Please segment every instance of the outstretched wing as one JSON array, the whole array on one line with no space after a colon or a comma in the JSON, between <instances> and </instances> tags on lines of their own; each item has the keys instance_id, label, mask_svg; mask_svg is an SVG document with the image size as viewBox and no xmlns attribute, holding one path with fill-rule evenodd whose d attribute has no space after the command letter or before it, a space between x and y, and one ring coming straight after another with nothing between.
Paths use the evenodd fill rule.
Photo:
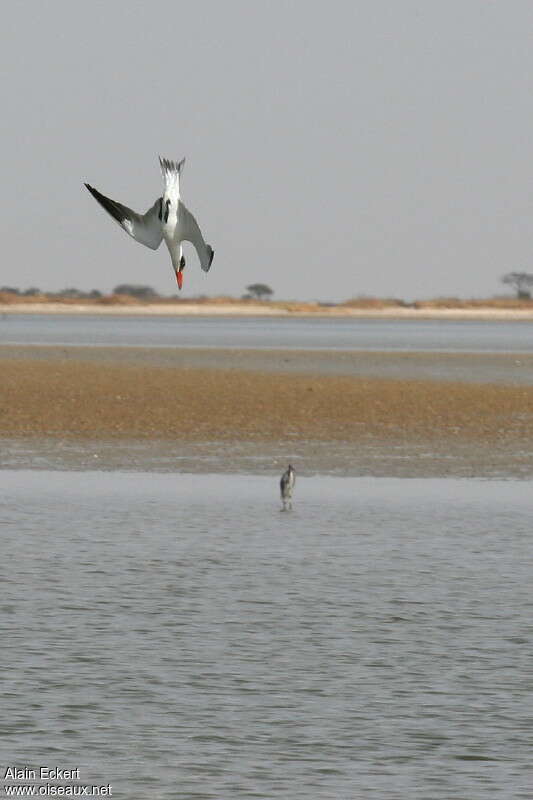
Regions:
<instances>
[{"instance_id":1,"label":"outstretched wing","mask_svg":"<svg viewBox=\"0 0 533 800\"><path fill-rule=\"evenodd\" d=\"M181 238L192 243L196 250L199 258L202 269L207 273L210 269L214 255L214 249L208 244L206 244L200 229L194 216L180 200L179 207L179 218Z\"/></svg>"},{"instance_id":2,"label":"outstretched wing","mask_svg":"<svg viewBox=\"0 0 533 800\"><path fill-rule=\"evenodd\" d=\"M151 208L143 215L138 214L127 207L106 197L93 187L86 183L86 187L92 195L99 203L128 234L137 241L154 250L158 248L162 239L162 230L159 215L161 207L161 199L157 200Z\"/></svg>"}]
</instances>

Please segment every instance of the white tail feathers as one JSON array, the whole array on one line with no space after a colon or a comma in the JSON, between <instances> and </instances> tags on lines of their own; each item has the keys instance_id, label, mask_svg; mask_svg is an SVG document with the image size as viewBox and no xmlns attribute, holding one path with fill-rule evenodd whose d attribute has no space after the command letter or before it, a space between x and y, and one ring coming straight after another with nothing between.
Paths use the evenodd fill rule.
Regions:
<instances>
[{"instance_id":1,"label":"white tail feathers","mask_svg":"<svg viewBox=\"0 0 533 800\"><path fill-rule=\"evenodd\" d=\"M163 177L164 178L166 187L171 187L179 184L179 179L185 160L185 158L178 162L159 157L160 164Z\"/></svg>"}]
</instances>

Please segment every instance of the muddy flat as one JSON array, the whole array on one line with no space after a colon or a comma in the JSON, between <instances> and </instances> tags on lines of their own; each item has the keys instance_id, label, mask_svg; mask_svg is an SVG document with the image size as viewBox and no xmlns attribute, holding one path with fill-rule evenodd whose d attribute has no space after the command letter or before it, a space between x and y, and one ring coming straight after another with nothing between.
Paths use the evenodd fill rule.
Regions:
<instances>
[{"instance_id":1,"label":"muddy flat","mask_svg":"<svg viewBox=\"0 0 533 800\"><path fill-rule=\"evenodd\" d=\"M471 355L281 352L173 350L168 348L2 347L0 355L0 436L6 441L17 439L106 442L151 442L163 447L213 447L215 454L228 445L250 457L250 448L273 454L291 447L305 450L308 463L313 470L326 460L333 471L336 459L350 465L350 472L397 474L398 462L406 474L464 474L528 474L532 468L533 416L533 386L523 380L524 372L514 357ZM500 380L486 381L492 370ZM526 371L532 363L525 357Z\"/></svg>"}]
</instances>

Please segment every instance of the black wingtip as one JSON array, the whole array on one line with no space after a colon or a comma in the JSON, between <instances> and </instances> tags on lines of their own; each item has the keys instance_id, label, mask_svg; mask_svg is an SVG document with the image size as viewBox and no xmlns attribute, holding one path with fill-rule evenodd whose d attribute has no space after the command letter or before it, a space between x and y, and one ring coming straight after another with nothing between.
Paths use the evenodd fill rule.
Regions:
<instances>
[{"instance_id":1,"label":"black wingtip","mask_svg":"<svg viewBox=\"0 0 533 800\"><path fill-rule=\"evenodd\" d=\"M121 206L105 196L89 184L85 183L85 185L88 190L95 199L121 226L125 217L124 210Z\"/></svg>"}]
</instances>

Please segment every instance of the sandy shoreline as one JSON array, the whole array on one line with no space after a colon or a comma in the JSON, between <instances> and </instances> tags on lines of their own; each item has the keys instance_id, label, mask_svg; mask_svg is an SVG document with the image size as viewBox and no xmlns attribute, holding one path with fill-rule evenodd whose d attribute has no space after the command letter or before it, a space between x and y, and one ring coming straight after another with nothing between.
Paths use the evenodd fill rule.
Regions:
<instances>
[{"instance_id":1,"label":"sandy shoreline","mask_svg":"<svg viewBox=\"0 0 533 800\"><path fill-rule=\"evenodd\" d=\"M292 308L269 307L267 304L259 305L191 303L173 304L119 305L44 303L30 303L0 304L0 314L6 315L25 314L38 314L128 316L150 315L155 316L217 316L339 318L394 319L439 319L529 321L533 320L533 309L494 308L490 307L462 308L419 308L387 307L381 308L319 307L313 310L300 310L297 304Z\"/></svg>"},{"instance_id":2,"label":"sandy shoreline","mask_svg":"<svg viewBox=\"0 0 533 800\"><path fill-rule=\"evenodd\" d=\"M167 454L191 453L190 466L199 447L211 464L218 459L237 469L236 452L259 465L261 457L276 458L275 454L298 453L302 469L335 471L341 463L349 474L418 474L533 475L533 385L516 381L487 383L422 377L431 365L448 364L446 356L425 353L420 363L411 355L380 354L366 354L366 361L345 361L340 353L337 372L319 368L329 362L323 354L291 353L292 365L284 361L288 353L262 355L271 362L258 362L246 351L202 352L144 348L4 347L0 349L0 438L4 440L2 465L9 463L10 442L72 443L82 459L87 448L108 453L98 466L116 465L117 446L124 454L131 443ZM457 369L486 368L483 356L458 355L451 359ZM400 374L410 364L416 377L388 377L395 360ZM374 364L376 375L364 373ZM513 358L506 359L510 370Z\"/></svg>"}]
</instances>

